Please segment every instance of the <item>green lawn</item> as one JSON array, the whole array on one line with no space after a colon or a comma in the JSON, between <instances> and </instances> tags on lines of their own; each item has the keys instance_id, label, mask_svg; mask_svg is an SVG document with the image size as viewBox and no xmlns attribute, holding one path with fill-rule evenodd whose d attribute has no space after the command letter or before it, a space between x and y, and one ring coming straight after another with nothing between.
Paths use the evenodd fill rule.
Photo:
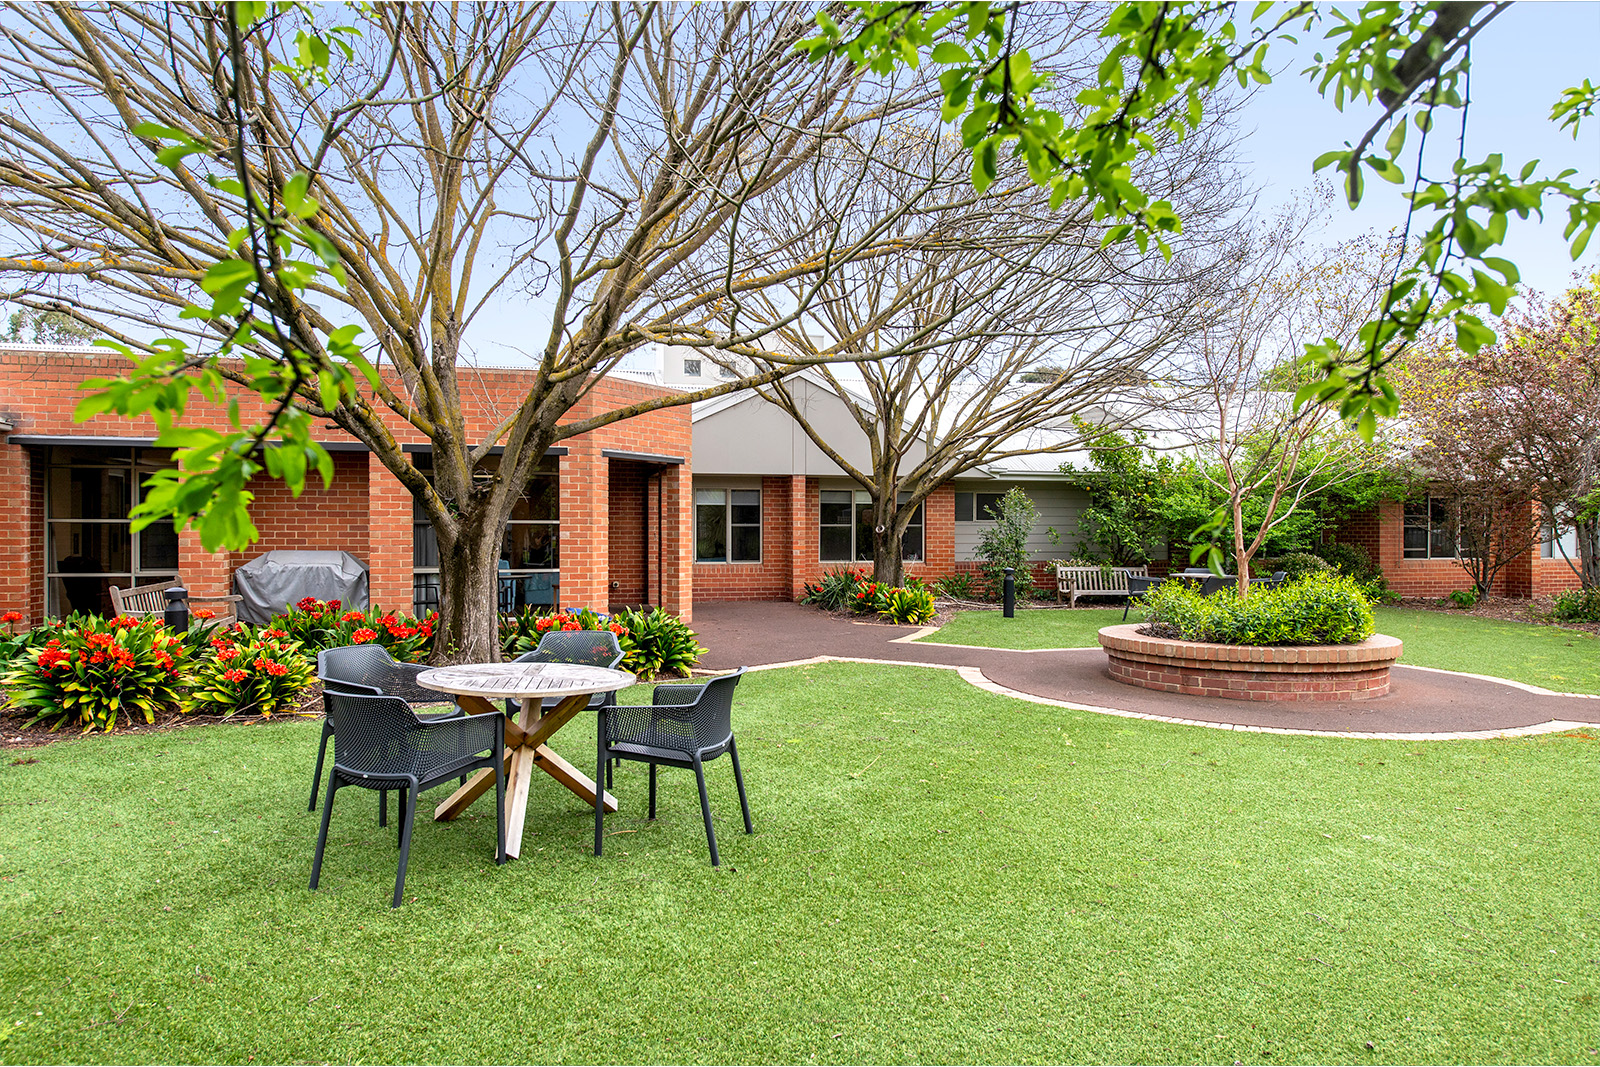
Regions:
<instances>
[{"instance_id":1,"label":"green lawn","mask_svg":"<svg viewBox=\"0 0 1600 1067\"><path fill-rule=\"evenodd\" d=\"M1594 857L1600 853L1600 746L1584 734L1489 742L1384 742L1242 734L1096 716L976 692L948 671L835 664L751 674L738 690L740 741L758 834L742 836L727 761L710 768L725 868L708 867L691 774L663 770L662 819L645 823L643 768L625 764L606 858L589 856L590 814L550 781L536 781L523 858L496 869L489 818L419 826L405 908L388 910L396 846L375 824L375 798L343 792L320 892L305 889L317 823L304 809L317 723L207 726L157 734L77 740L6 757L0 773L0 1061L392 1062L1595 1062L1600 1055ZM556 744L580 765L591 741L576 722Z\"/></svg>"},{"instance_id":2,"label":"green lawn","mask_svg":"<svg viewBox=\"0 0 1600 1067\"><path fill-rule=\"evenodd\" d=\"M1423 610L1381 607L1375 609L1379 632L1401 638L1406 643L1401 663L1502 677L1565 692L1600 694L1600 640L1583 632L1535 624L1504 622ZM1016 649L1094 647L1099 628L1122 622L1121 607L1083 610L1020 610L1015 619L1004 619L999 611L964 611L926 641ZM1135 610L1128 621L1140 618Z\"/></svg>"}]
</instances>

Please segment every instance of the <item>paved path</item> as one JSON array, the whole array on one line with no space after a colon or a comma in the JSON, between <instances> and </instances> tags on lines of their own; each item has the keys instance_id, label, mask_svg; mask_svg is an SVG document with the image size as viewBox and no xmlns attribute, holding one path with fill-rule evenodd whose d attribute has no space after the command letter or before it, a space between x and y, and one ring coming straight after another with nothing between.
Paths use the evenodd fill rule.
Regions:
<instances>
[{"instance_id":1,"label":"paved path","mask_svg":"<svg viewBox=\"0 0 1600 1067\"><path fill-rule=\"evenodd\" d=\"M777 602L696 604L693 624L708 652L700 666L713 670L843 659L956 668L975 686L1035 701L1115 714L1217 727L1264 731L1400 738L1480 738L1554 732L1600 722L1600 698L1559 694L1504 680L1408 666L1394 667L1390 694L1373 701L1293 705L1225 700L1159 693L1114 682L1107 673L1104 652L1098 648L1024 652L908 641L919 628L849 622L794 604Z\"/></svg>"}]
</instances>

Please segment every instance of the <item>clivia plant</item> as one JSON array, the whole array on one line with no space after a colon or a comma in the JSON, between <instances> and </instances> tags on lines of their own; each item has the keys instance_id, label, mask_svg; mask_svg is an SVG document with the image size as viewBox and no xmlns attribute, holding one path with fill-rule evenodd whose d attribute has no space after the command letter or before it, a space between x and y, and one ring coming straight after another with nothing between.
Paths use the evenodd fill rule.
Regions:
<instances>
[{"instance_id":1,"label":"clivia plant","mask_svg":"<svg viewBox=\"0 0 1600 1067\"><path fill-rule=\"evenodd\" d=\"M96 728L110 732L121 715L139 715L151 723L158 707L179 705L181 689L187 681L188 650L156 617L119 616L109 621L95 616L79 616L55 626L41 648L13 659L0 679L9 689L12 702L37 712L27 725L53 719L52 730L68 723L81 726L84 733Z\"/></svg>"}]
</instances>

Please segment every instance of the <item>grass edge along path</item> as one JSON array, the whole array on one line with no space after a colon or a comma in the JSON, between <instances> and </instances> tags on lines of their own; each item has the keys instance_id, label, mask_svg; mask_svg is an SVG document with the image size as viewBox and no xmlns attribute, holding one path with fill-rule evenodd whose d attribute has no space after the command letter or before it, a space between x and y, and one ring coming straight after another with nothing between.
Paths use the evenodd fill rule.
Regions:
<instances>
[{"instance_id":1,"label":"grass edge along path","mask_svg":"<svg viewBox=\"0 0 1600 1067\"><path fill-rule=\"evenodd\" d=\"M1425 610L1378 606L1375 610L1379 632L1397 637L1405 643L1401 664L1494 676L1562 692L1600 695L1600 638L1580 631L1531 623L1505 622ZM926 642L1022 650L1097 647L1096 634L1101 627L1121 623L1122 608L1019 610L1015 619L1004 619L998 611L963 611L937 633L918 639ZM1128 622L1139 621L1138 611L1130 612Z\"/></svg>"},{"instance_id":2,"label":"grass edge along path","mask_svg":"<svg viewBox=\"0 0 1600 1067\"><path fill-rule=\"evenodd\" d=\"M727 761L707 768L725 867L708 866L691 774L662 771L660 819L646 822L644 768L623 765L604 858L589 856L592 814L553 783L536 781L523 859L494 867L491 818L478 809L456 824L419 823L404 909L387 909L396 856L393 830L378 830L372 796L342 791L320 892L305 889L318 817L304 810L319 724L228 725L66 741L0 764L0 1053L5 1062L944 1062L1595 1062L1600 1027L1592 858L1600 849L1600 731L1488 742L1366 741L1215 732L1033 705L973 690L949 671L826 663L748 675L739 688L735 720L758 834L742 835ZM593 725L574 721L555 746L581 764Z\"/></svg>"}]
</instances>

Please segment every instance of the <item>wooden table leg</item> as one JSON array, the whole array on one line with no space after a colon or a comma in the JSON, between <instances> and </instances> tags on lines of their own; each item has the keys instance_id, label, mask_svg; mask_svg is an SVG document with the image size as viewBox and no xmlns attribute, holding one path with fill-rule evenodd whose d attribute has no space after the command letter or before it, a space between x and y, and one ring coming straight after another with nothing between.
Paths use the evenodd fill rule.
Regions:
<instances>
[{"instance_id":1,"label":"wooden table leg","mask_svg":"<svg viewBox=\"0 0 1600 1067\"><path fill-rule=\"evenodd\" d=\"M545 745L537 748L538 759L537 766L584 801L592 809L595 799L596 783L559 755ZM606 813L615 813L618 809L617 801L611 794L604 793L604 804Z\"/></svg>"},{"instance_id":2,"label":"wooden table leg","mask_svg":"<svg viewBox=\"0 0 1600 1067\"><path fill-rule=\"evenodd\" d=\"M480 797L494 787L494 776L492 770L479 770L445 800L437 806L434 816L435 821L450 821L457 818ZM508 749L505 755L504 772L509 775L512 764L512 750Z\"/></svg>"}]
</instances>

